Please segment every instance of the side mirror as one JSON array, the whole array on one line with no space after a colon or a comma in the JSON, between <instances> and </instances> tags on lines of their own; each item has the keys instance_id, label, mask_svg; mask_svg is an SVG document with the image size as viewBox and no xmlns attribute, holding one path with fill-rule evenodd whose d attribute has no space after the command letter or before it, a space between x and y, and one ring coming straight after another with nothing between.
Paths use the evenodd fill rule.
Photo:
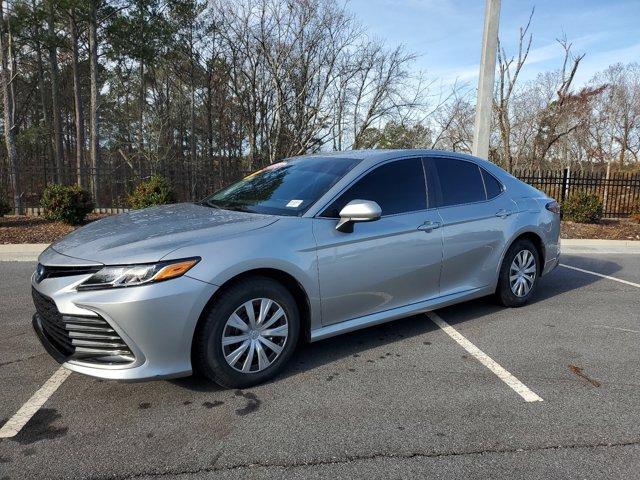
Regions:
<instances>
[{"instance_id":1,"label":"side mirror","mask_svg":"<svg viewBox=\"0 0 640 480\"><path fill-rule=\"evenodd\" d=\"M339 214L340 218L335 228L339 231L344 232L351 232L353 229L353 222L365 222L378 220L381 216L382 212L381 208L376 202L367 200L352 200L346 205L342 209Z\"/></svg>"}]
</instances>

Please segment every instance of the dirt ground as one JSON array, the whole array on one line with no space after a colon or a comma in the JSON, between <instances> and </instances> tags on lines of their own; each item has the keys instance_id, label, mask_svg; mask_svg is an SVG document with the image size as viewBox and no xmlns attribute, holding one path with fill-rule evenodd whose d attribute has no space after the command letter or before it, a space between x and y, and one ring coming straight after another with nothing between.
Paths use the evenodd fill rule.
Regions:
<instances>
[{"instance_id":1,"label":"dirt ground","mask_svg":"<svg viewBox=\"0 0 640 480\"><path fill-rule=\"evenodd\" d=\"M68 225L61 222L49 221L37 216L7 216L0 219L0 244L31 243L50 243L71 232L78 227ZM582 224L566 221L562 222L561 238L569 239L604 239L627 240L640 240L640 223L627 219L605 219L597 224ZM86 219L85 224L105 216L105 214L92 214Z\"/></svg>"}]
</instances>

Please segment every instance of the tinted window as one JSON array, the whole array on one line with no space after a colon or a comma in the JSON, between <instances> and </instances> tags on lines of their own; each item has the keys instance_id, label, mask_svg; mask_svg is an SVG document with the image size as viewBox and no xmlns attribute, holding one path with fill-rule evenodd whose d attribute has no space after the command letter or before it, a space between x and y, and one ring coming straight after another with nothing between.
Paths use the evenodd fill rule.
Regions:
<instances>
[{"instance_id":1,"label":"tinted window","mask_svg":"<svg viewBox=\"0 0 640 480\"><path fill-rule=\"evenodd\" d=\"M448 158L434 158L433 160L438 176L442 197L442 206L446 206L469 203L486 200L484 186L479 168L475 163Z\"/></svg>"},{"instance_id":2,"label":"tinted window","mask_svg":"<svg viewBox=\"0 0 640 480\"><path fill-rule=\"evenodd\" d=\"M422 162L418 159L407 159L392 162L381 166L369 173L352 186L345 192L323 212L322 216L335 218L339 217L339 212L349 201L357 199L375 201L380 205L383 215L389 215L427 209L426 192Z\"/></svg>"},{"instance_id":3,"label":"tinted window","mask_svg":"<svg viewBox=\"0 0 640 480\"><path fill-rule=\"evenodd\" d=\"M269 166L221 190L203 201L203 205L225 209L290 216L301 215L322 195L351 169L360 160L331 157L302 157L304 158L286 160Z\"/></svg>"},{"instance_id":4,"label":"tinted window","mask_svg":"<svg viewBox=\"0 0 640 480\"><path fill-rule=\"evenodd\" d=\"M489 199L493 198L499 195L502 191L502 185L490 174L483 169L481 170L485 185L487 197Z\"/></svg>"}]
</instances>

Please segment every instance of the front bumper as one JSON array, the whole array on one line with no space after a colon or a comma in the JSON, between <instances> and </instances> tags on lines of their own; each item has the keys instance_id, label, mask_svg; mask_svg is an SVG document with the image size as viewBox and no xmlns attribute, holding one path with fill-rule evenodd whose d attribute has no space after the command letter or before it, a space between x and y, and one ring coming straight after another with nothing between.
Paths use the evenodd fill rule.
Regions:
<instances>
[{"instance_id":1,"label":"front bumper","mask_svg":"<svg viewBox=\"0 0 640 480\"><path fill-rule=\"evenodd\" d=\"M46 350L59 362L70 370L100 378L132 381L183 376L191 374L191 345L194 332L201 313L217 287L213 285L186 276L160 283L134 287L86 291L77 291L75 287L86 279L87 275L45 279L39 284L32 280L32 286L40 295L50 299L66 322L80 323L71 319L79 320L97 318L113 331L113 336L130 351L129 361L110 361L106 356L100 359L84 357L75 353L72 348L62 348L65 344L50 335L50 329L43 328L43 317L37 313L33 316L33 327ZM63 323L61 332L69 328L68 323ZM73 344L79 343L77 339L71 338Z\"/></svg>"}]
</instances>

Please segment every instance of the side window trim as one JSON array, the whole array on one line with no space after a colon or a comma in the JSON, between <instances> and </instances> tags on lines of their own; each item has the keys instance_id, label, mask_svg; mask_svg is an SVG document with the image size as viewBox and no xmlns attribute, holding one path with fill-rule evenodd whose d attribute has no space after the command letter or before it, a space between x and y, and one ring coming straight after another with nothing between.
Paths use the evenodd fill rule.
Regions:
<instances>
[{"instance_id":1,"label":"side window trim","mask_svg":"<svg viewBox=\"0 0 640 480\"><path fill-rule=\"evenodd\" d=\"M427 204L429 208L438 208L442 203L442 194L439 179L433 160L434 157L424 156L422 159L423 168L426 182L427 182Z\"/></svg>"},{"instance_id":2,"label":"side window trim","mask_svg":"<svg viewBox=\"0 0 640 480\"><path fill-rule=\"evenodd\" d=\"M391 217L395 216L429 210L437 207L436 205L430 206L427 186L426 173L424 169L424 165L422 161L423 157L419 155L414 155L412 156L401 157L389 159L374 165L362 173L322 206L313 218L330 219L335 221L335 217L324 217L323 214L326 210L331 205L353 186L367 175L372 172L381 167L391 163L400 161L414 159L418 161L422 164L423 178L425 185L425 200L427 207L426 209L414 210L392 214L382 215L381 218Z\"/></svg>"},{"instance_id":3,"label":"side window trim","mask_svg":"<svg viewBox=\"0 0 640 480\"><path fill-rule=\"evenodd\" d=\"M485 193L485 201L489 200L489 198L484 174L482 169L476 164L477 167L482 181L484 193Z\"/></svg>"}]
</instances>

